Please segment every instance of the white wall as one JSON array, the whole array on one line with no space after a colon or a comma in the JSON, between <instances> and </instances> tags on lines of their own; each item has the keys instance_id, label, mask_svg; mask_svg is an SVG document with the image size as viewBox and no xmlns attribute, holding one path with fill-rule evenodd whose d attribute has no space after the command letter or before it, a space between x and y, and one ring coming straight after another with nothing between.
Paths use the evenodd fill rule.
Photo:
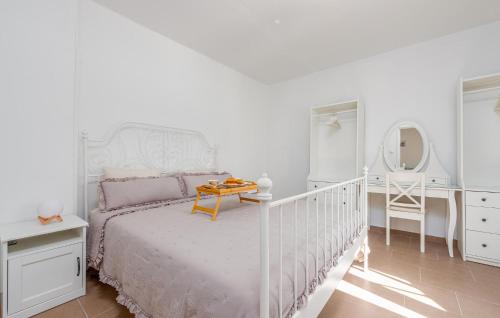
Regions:
<instances>
[{"instance_id":1,"label":"white wall","mask_svg":"<svg viewBox=\"0 0 500 318\"><path fill-rule=\"evenodd\" d=\"M264 170L265 157L262 153L268 98L268 87L244 76L235 71L177 43L93 2L84 0L81 9L81 26L79 34L79 76L80 80L79 103L79 128L88 130L90 137L100 137L116 124L125 121L137 121L202 131L208 138L210 143L218 146L219 167L244 177L257 178Z\"/></svg>"},{"instance_id":2,"label":"white wall","mask_svg":"<svg viewBox=\"0 0 500 318\"><path fill-rule=\"evenodd\" d=\"M454 179L456 172L456 101L458 80L460 76L470 76L500 71L500 22L499 22L397 50L367 59L333 68L272 86L271 117L273 124L269 144L269 152L270 172L274 182L274 195L279 197L300 192L306 190L306 180L309 168L309 123L308 119L310 107L360 97L366 108L366 162L370 165L373 161L387 129L396 122L403 119L416 121L425 129L430 139L434 144L438 156ZM427 231L430 235L444 236L444 215L446 206L443 200L430 200L430 212L428 216ZM383 226L383 198L372 196L372 207L374 211L372 221L374 225ZM412 230L417 230L415 223L403 222L398 228Z\"/></svg>"},{"instance_id":3,"label":"white wall","mask_svg":"<svg viewBox=\"0 0 500 318\"><path fill-rule=\"evenodd\" d=\"M76 188L75 178L74 109L74 73L76 1L60 0L39 1L35 0L18 0L14 1L0 1L0 143L1 147L0 164L3 170L0 185L0 222L4 223L36 217L36 206L45 199L56 198L62 200L68 212L73 212L75 204L74 195Z\"/></svg>"},{"instance_id":4,"label":"white wall","mask_svg":"<svg viewBox=\"0 0 500 318\"><path fill-rule=\"evenodd\" d=\"M74 213L77 199L76 150L80 143L78 132L82 129L87 129L91 137L100 137L112 127L124 121L135 121L198 130L206 134L210 143L218 146L220 168L229 170L239 176L257 178L264 169L263 141L268 97L268 87L139 25L89 0L52 0L42 1L17 0L0 2L0 140L2 147L0 165L5 169L0 187L0 223L35 218L37 204L48 198L58 198L64 201L67 213Z\"/></svg>"},{"instance_id":5,"label":"white wall","mask_svg":"<svg viewBox=\"0 0 500 318\"><path fill-rule=\"evenodd\" d=\"M370 58L269 87L261 84L145 28L88 0L48 0L41 3L32 0L0 1L0 141L2 145L1 165L5 170L0 188L0 222L4 223L34 217L37 204L47 198L61 198L68 212L73 213L75 204L77 132L86 128L94 138L103 135L108 128L120 122L132 120L200 130L208 136L210 142L219 146L220 166L241 176L255 178L267 167L273 179L275 198L305 190L308 171L309 107L360 96L366 106L366 162L371 163L386 130L399 119L413 119L423 126L434 143L439 157L453 176L456 169L455 121L456 85L459 77L500 71L500 22ZM442 235L444 228L444 202L431 199L430 234ZM382 225L380 209L374 216L374 224ZM374 197L374 207L380 207L383 201Z\"/></svg>"}]
</instances>

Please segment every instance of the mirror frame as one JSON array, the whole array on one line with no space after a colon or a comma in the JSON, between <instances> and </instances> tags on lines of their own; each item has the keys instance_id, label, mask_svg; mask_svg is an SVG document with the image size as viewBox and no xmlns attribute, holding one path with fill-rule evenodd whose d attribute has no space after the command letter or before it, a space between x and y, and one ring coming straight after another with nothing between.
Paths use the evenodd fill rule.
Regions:
<instances>
[{"instance_id":1,"label":"mirror frame","mask_svg":"<svg viewBox=\"0 0 500 318\"><path fill-rule=\"evenodd\" d=\"M386 141L393 132L397 129L404 127L411 128L415 128L420 133L422 140L422 155L421 159L419 163L415 168L411 170L406 170L409 171L420 172L427 160L429 153L429 144L427 136L424 129L416 123L412 121L399 121L392 126L387 132L384 137L383 144L383 152L384 162L388 168L392 171L400 171L393 167L389 163L389 156L388 151L386 147Z\"/></svg>"}]
</instances>

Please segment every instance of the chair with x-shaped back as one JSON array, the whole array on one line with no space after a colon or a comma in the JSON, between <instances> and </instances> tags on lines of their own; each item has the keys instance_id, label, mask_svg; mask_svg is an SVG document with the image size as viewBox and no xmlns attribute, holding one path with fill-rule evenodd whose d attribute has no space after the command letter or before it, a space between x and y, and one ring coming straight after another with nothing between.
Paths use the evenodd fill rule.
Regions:
<instances>
[{"instance_id":1,"label":"chair with x-shaped back","mask_svg":"<svg viewBox=\"0 0 500 318\"><path fill-rule=\"evenodd\" d=\"M421 173L407 172L397 172L387 173L386 178L386 244L390 246L390 218L399 218L420 221L420 252L425 253L425 174Z\"/></svg>"}]
</instances>

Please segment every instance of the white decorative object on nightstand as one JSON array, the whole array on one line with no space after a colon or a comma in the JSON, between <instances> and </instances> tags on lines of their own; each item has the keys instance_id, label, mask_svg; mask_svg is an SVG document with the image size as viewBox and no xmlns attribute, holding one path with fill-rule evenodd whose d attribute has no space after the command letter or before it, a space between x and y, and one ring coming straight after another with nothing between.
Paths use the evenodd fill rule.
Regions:
<instances>
[{"instance_id":1,"label":"white decorative object on nightstand","mask_svg":"<svg viewBox=\"0 0 500 318\"><path fill-rule=\"evenodd\" d=\"M2 317L9 318L19 318L32 316L85 294L86 258L86 228L89 224L75 215L64 215L64 222L42 225L36 220L10 224L0 225L1 260L2 264Z\"/></svg>"}]
</instances>

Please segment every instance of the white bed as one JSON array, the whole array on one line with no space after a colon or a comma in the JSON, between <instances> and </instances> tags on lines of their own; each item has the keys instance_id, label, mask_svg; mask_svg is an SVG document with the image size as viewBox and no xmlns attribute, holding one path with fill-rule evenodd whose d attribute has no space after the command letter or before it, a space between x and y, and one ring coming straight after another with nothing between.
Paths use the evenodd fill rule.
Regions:
<instances>
[{"instance_id":1,"label":"white bed","mask_svg":"<svg viewBox=\"0 0 500 318\"><path fill-rule=\"evenodd\" d=\"M367 244L366 199L366 176L282 200L271 202L272 196L265 191L265 182L260 182L264 191L255 196L261 201L261 205L244 204L232 199L224 201L219 218L213 223L203 215L189 214L192 203L189 198L165 204L100 213L92 213L89 250L92 266L101 271L101 280L114 286L120 293L118 300L139 317L256 317L316 317L326 303L352 262L362 244ZM85 211L95 206L95 199L88 194L93 192L104 166L160 168L165 174L181 172L216 170L216 152L199 132L126 122L102 140L91 140L83 133ZM153 295L162 295L161 299L152 302ZM171 281L181 277L175 284ZM142 276L139 272L151 273ZM206 288L198 288L201 283Z\"/></svg>"}]
</instances>

